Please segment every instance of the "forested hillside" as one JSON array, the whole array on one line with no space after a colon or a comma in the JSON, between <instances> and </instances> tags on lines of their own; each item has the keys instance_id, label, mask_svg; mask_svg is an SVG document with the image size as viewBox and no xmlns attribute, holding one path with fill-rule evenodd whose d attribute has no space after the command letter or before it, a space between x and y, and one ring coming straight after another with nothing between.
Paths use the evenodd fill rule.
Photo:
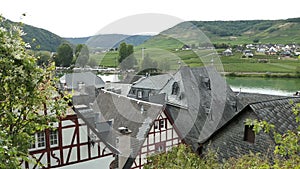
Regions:
<instances>
[{"instance_id":1,"label":"forested hillside","mask_svg":"<svg viewBox=\"0 0 300 169\"><path fill-rule=\"evenodd\" d=\"M25 24L21 24L22 28L23 26L23 31L27 34L23 36L22 35L23 40L28 43L30 44L32 50L43 50L50 51L54 52L61 43L66 42L64 39L53 33L44 29L39 28ZM1 23L1 26L3 26L6 28L8 28L15 24L21 25L19 24L21 23L16 23L6 19L5 21Z\"/></svg>"}]
</instances>

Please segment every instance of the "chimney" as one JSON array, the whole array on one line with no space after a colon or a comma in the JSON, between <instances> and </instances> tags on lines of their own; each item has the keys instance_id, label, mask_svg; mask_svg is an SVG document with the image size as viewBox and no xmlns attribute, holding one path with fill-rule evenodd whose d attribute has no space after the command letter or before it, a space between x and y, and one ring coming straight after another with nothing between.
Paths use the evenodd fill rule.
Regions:
<instances>
[{"instance_id":1,"label":"chimney","mask_svg":"<svg viewBox=\"0 0 300 169\"><path fill-rule=\"evenodd\" d=\"M130 142L131 137L130 135L132 131L130 130L126 127L119 127L118 129L120 133L120 135L117 139L117 147L120 152L118 159L119 169L123 168L126 163L127 159L130 157L131 153L131 140Z\"/></svg>"}]
</instances>

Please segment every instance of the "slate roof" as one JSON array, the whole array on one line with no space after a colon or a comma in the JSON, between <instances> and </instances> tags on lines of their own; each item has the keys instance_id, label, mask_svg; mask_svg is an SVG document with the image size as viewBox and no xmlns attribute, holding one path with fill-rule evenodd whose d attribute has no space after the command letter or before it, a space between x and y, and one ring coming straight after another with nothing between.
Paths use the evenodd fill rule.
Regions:
<instances>
[{"instance_id":1,"label":"slate roof","mask_svg":"<svg viewBox=\"0 0 300 169\"><path fill-rule=\"evenodd\" d=\"M222 132L225 126L227 126L232 122L238 118L241 114L248 111L249 109L253 111L259 120L263 120L268 122L269 124L273 124L275 127L275 131L276 131L281 134L283 134L288 130L296 130L297 128L300 124L295 121L296 116L293 112L293 108L294 108L296 104L300 104L300 97L291 97L277 96L257 94L248 93L244 93L243 97L247 98L247 96L252 97L259 99L259 95L261 100L262 101L258 101L254 102L248 104L241 110L229 121L222 127L213 133L213 135L218 135L218 133ZM271 137L273 137L273 133L269 133ZM210 140L208 138L206 141ZM266 100L264 99L269 99L270 100Z\"/></svg>"},{"instance_id":2,"label":"slate roof","mask_svg":"<svg viewBox=\"0 0 300 169\"><path fill-rule=\"evenodd\" d=\"M167 106L166 108L172 119L183 137L185 142L192 146L195 151L198 147L198 142L202 142L205 140L234 116L238 112L237 110L243 107L237 98L236 95L229 87L226 83L225 79L221 77L214 67L206 67L196 68L182 67L162 90L161 93L167 93ZM180 91L178 96L171 95L172 85L175 81L179 84Z\"/></svg>"},{"instance_id":3,"label":"slate roof","mask_svg":"<svg viewBox=\"0 0 300 169\"><path fill-rule=\"evenodd\" d=\"M271 124L275 124L275 129L278 133L282 134L286 132L288 130L295 130L300 123L295 122L296 115L292 111L295 106L295 105L300 103L300 98L298 97L287 97L285 98L277 99L273 100L257 102L255 103L249 104L250 107L253 111L258 117L259 119L264 120Z\"/></svg>"},{"instance_id":4,"label":"slate roof","mask_svg":"<svg viewBox=\"0 0 300 169\"><path fill-rule=\"evenodd\" d=\"M160 75L150 76L143 78L140 79L131 86L134 88L139 88L148 89L161 90L166 84L172 76L168 74L164 74Z\"/></svg>"},{"instance_id":5,"label":"slate roof","mask_svg":"<svg viewBox=\"0 0 300 169\"><path fill-rule=\"evenodd\" d=\"M122 154L122 151L119 150L116 142L117 138L123 135L119 131L120 127L126 128L131 131L130 136L130 140L131 144L127 145L121 144L125 147L130 147L131 151L130 157L135 158L149 132L152 125L154 121L157 117L163 110L163 105L146 102L140 100L134 99L107 91L101 90L98 96L95 101L91 107L86 107L77 105L77 112L90 127L96 131L97 136L117 154ZM129 157L128 161L132 162Z\"/></svg>"},{"instance_id":6,"label":"slate roof","mask_svg":"<svg viewBox=\"0 0 300 169\"><path fill-rule=\"evenodd\" d=\"M111 91L115 93L120 94L126 96L127 96L130 90L131 86L131 84L117 83L106 83L105 88L106 90Z\"/></svg>"},{"instance_id":7,"label":"slate roof","mask_svg":"<svg viewBox=\"0 0 300 169\"><path fill-rule=\"evenodd\" d=\"M266 94L252 93L243 93L245 92L238 93L237 91L236 95L237 95L240 102L243 106L244 107L251 103L260 102L264 101L273 100L277 99L286 98L286 96L270 95Z\"/></svg>"},{"instance_id":8,"label":"slate roof","mask_svg":"<svg viewBox=\"0 0 300 169\"><path fill-rule=\"evenodd\" d=\"M85 85L86 86L93 86L97 88L104 88L105 84L105 83L102 79L91 72L82 72L78 73L74 73L66 74L60 78L60 83L66 85L65 88L68 89L78 89L78 84L83 82Z\"/></svg>"}]
</instances>

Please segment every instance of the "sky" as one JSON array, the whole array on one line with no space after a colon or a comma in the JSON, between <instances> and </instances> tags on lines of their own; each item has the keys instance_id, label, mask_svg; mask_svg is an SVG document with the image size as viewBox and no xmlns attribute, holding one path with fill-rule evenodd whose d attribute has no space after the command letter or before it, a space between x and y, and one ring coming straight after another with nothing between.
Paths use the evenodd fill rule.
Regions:
<instances>
[{"instance_id":1,"label":"sky","mask_svg":"<svg viewBox=\"0 0 300 169\"><path fill-rule=\"evenodd\" d=\"M225 20L229 20L278 19L283 19L300 17L300 0L294 0L275 1L253 0L244 1L240 0L150 0L63 0L1 0L0 10L0 14L6 18L16 22L20 21L27 24L48 30L62 37L84 37L94 35L105 29L104 33L129 33L119 28L119 32L109 32L110 26L117 22L124 21L123 23L127 22L131 16L144 14L146 13L163 14L162 17L157 16L148 18L149 21L159 20L159 21L160 27L149 32L158 32L173 26L179 22L193 20L202 21ZM144 25L137 19L130 28L133 28L137 25ZM158 23L153 21L152 26ZM161 20L158 18L165 18L165 20ZM25 18L21 15L25 13Z\"/></svg>"}]
</instances>

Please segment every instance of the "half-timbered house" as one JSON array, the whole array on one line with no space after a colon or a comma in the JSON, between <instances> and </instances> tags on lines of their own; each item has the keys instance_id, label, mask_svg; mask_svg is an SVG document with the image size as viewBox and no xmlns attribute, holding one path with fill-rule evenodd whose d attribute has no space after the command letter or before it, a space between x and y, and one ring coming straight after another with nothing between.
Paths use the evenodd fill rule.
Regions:
<instances>
[{"instance_id":1,"label":"half-timbered house","mask_svg":"<svg viewBox=\"0 0 300 169\"><path fill-rule=\"evenodd\" d=\"M108 91L102 90L99 94L92 106L90 107L82 105L75 105L77 114L80 114L90 128L94 128L96 135L108 146L113 150L116 157L115 161L112 164L112 168L143 168L143 164L147 163L146 157L151 154L155 153L159 153L171 148L172 146L177 145L181 142L181 139L176 128L174 127L172 122L165 111L164 105L160 104L147 102L124 96ZM164 94L160 96L164 99Z\"/></svg>"}]
</instances>

